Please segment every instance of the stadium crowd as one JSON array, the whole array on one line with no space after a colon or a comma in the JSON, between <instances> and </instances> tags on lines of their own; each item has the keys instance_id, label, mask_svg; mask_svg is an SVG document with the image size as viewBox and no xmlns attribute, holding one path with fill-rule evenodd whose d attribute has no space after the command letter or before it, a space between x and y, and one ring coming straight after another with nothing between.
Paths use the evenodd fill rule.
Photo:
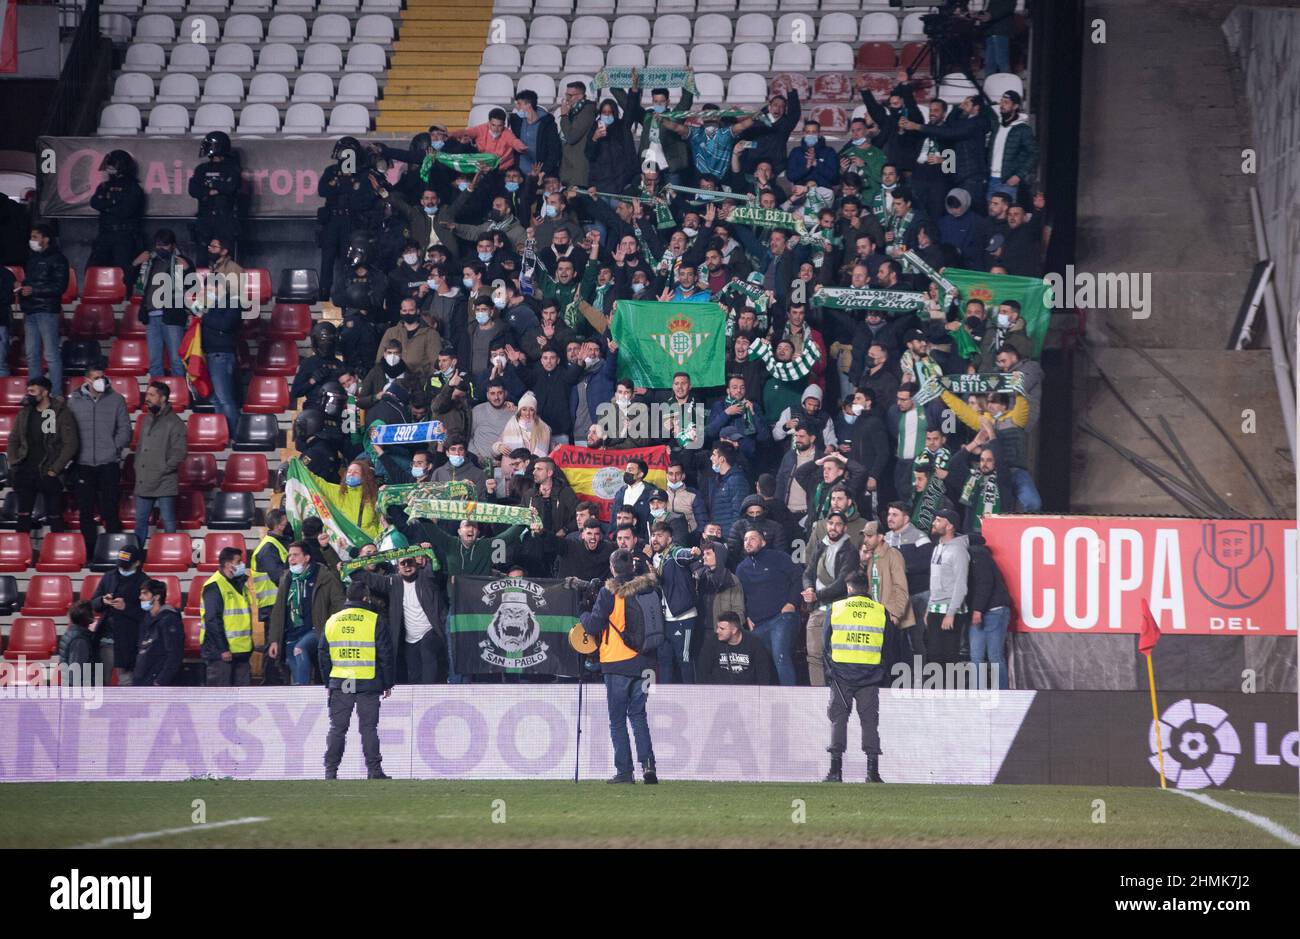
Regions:
<instances>
[{"instance_id":1,"label":"stadium crowd","mask_svg":"<svg viewBox=\"0 0 1300 939\"><path fill-rule=\"evenodd\" d=\"M862 571L916 656L942 664L968 660L1002 665L1010 601L980 533L983 515L1041 509L1028 453L1041 411L1042 372L1015 299L949 305L925 267L1039 276L1050 227L1043 193L1035 189L1038 149L1018 93L918 105L907 72L881 102L860 82L865 112L833 146L792 90L747 113L642 85L635 69L627 86L598 97L576 81L551 113L527 89L463 132L435 125L403 147L342 137L320 180L320 281L340 315L316 322L292 387L295 447L312 475L358 498L359 515L382 533L364 552L424 544L437 555L439 572L415 557L362 575L383 598L407 682L461 681L448 657L446 577L462 574L604 579L616 548L642 553L658 574L670 641L660 655L660 681L823 685L824 611ZM96 510L115 532L118 482L131 431L126 405L93 362L75 392L63 397L57 345L59 302L69 267L50 224L33 224L21 287L0 267L0 297L14 296L25 322L29 389L7 443L20 532L40 527L32 508L43 495L46 525L59 531L64 486L75 490L88 551L97 539ZM240 224L229 188L239 173L229 137L209 134L189 188L199 205L194 252L183 252L172 230L158 229L145 253L121 252L121 235L148 212L129 158L113 157L96 198L103 234L91 263L120 264L143 296L152 376L187 374L178 349L190 316L200 315L216 405L235 429L241 385L234 352L241 324L238 300L200 300L197 309L151 299L145 289L160 272L204 267L235 274ZM321 627L345 602L336 553L317 518L295 527L274 508L254 552L224 551L203 595L207 681L247 684L250 644L236 641L229 613L250 594L267 626L265 652L297 684L311 683ZM116 655L149 684L178 681L180 618L141 567L155 504L167 532L176 531L177 470L186 455L184 426L169 405L169 385L153 380L134 461L137 537L64 638L65 654L94 658L117 637L141 648ZM621 300L718 302L727 310L726 386L697 389L683 371L662 387L640 387L619 373L619 346L609 333ZM468 481L482 502L535 508L540 522L510 527L408 518L399 506L377 508L382 484ZM651 484L645 460L629 459L606 521L574 489L549 454L564 443L608 450L667 444L666 485ZM836 287L926 293L923 313L818 302ZM374 444L369 426L440 421L446 439L416 446ZM938 385L940 375L1015 375L1017 390L961 396ZM732 221L748 205L798 217L799 229ZM677 419L644 435L636 417L653 405L676 407Z\"/></svg>"}]
</instances>

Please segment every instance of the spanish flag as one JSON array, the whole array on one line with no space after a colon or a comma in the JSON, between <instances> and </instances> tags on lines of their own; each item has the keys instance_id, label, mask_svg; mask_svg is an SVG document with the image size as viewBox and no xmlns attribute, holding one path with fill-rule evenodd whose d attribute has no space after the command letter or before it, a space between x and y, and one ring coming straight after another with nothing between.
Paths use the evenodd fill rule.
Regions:
<instances>
[{"instance_id":1,"label":"spanish flag","mask_svg":"<svg viewBox=\"0 0 1300 939\"><path fill-rule=\"evenodd\" d=\"M599 517L606 521L610 520L612 502L623 482L623 475L628 461L635 459L644 460L647 465L646 484L665 489L667 481L666 474L670 450L664 445L630 449L604 449L562 445L552 450L550 457L562 471L578 498L595 504Z\"/></svg>"},{"instance_id":2,"label":"spanish flag","mask_svg":"<svg viewBox=\"0 0 1300 939\"><path fill-rule=\"evenodd\" d=\"M179 351L186 368L187 378L197 397L206 398L211 396L213 389L201 343L201 318L193 317L183 338Z\"/></svg>"}]
</instances>

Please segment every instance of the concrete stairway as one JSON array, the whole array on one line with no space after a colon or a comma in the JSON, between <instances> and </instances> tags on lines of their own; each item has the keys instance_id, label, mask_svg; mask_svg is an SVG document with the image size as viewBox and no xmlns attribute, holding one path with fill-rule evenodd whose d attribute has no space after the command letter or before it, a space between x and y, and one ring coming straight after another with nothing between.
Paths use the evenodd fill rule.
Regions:
<instances>
[{"instance_id":1,"label":"concrete stairway","mask_svg":"<svg viewBox=\"0 0 1300 939\"><path fill-rule=\"evenodd\" d=\"M434 123L463 128L467 119L492 16L492 0L409 0L402 16L399 38L394 45L376 125L376 132L410 134L422 132Z\"/></svg>"}]
</instances>

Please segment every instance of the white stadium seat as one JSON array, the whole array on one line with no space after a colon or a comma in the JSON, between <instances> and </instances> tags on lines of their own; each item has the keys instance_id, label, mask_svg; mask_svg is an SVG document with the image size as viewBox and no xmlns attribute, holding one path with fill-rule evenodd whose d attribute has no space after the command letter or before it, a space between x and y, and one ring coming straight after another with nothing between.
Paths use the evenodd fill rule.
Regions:
<instances>
[{"instance_id":1,"label":"white stadium seat","mask_svg":"<svg viewBox=\"0 0 1300 939\"><path fill-rule=\"evenodd\" d=\"M97 133L104 136L134 136L140 133L142 121L139 109L134 104L109 104L101 113Z\"/></svg>"},{"instance_id":2,"label":"white stadium seat","mask_svg":"<svg viewBox=\"0 0 1300 939\"><path fill-rule=\"evenodd\" d=\"M974 84L961 73L951 73L943 76L935 90L935 96L950 104L954 104L969 96L976 94L977 90Z\"/></svg>"},{"instance_id":3,"label":"white stadium seat","mask_svg":"<svg viewBox=\"0 0 1300 939\"><path fill-rule=\"evenodd\" d=\"M480 72L500 72L515 73L519 71L521 64L519 49L513 45L497 44L490 44L485 47L482 61L480 68Z\"/></svg>"},{"instance_id":4,"label":"white stadium seat","mask_svg":"<svg viewBox=\"0 0 1300 939\"><path fill-rule=\"evenodd\" d=\"M609 38L609 25L603 18L595 16L581 16L574 20L570 30L570 40L575 43L595 44L603 46L608 44Z\"/></svg>"},{"instance_id":5,"label":"white stadium seat","mask_svg":"<svg viewBox=\"0 0 1300 939\"><path fill-rule=\"evenodd\" d=\"M493 4L493 13L516 13L527 14L531 13L532 7L532 0L496 0Z\"/></svg>"},{"instance_id":6,"label":"white stadium seat","mask_svg":"<svg viewBox=\"0 0 1300 939\"><path fill-rule=\"evenodd\" d=\"M175 37L175 23L170 17L156 14L142 16L137 20L134 33L134 39L138 41L164 43L173 41Z\"/></svg>"},{"instance_id":7,"label":"white stadium seat","mask_svg":"<svg viewBox=\"0 0 1300 939\"><path fill-rule=\"evenodd\" d=\"M614 22L611 32L611 43L618 44L644 44L650 42L651 28L649 21L643 16L637 15L618 16Z\"/></svg>"},{"instance_id":8,"label":"white stadium seat","mask_svg":"<svg viewBox=\"0 0 1300 939\"><path fill-rule=\"evenodd\" d=\"M555 79L549 75L545 74L530 73L522 76L518 82L516 91L528 89L537 93L539 106L548 107L559 97Z\"/></svg>"},{"instance_id":9,"label":"white stadium seat","mask_svg":"<svg viewBox=\"0 0 1300 939\"><path fill-rule=\"evenodd\" d=\"M520 46L526 42L527 29L524 21L521 17L512 15L494 17L489 30L490 42L498 44L508 44Z\"/></svg>"},{"instance_id":10,"label":"white stadium seat","mask_svg":"<svg viewBox=\"0 0 1300 939\"><path fill-rule=\"evenodd\" d=\"M191 104L196 103L200 95L200 87L196 76L188 73L166 73L161 79L155 101L157 103Z\"/></svg>"},{"instance_id":11,"label":"white stadium seat","mask_svg":"<svg viewBox=\"0 0 1300 939\"><path fill-rule=\"evenodd\" d=\"M371 43L359 43L354 45L349 49L346 65L346 71L358 71L380 73L387 69L387 57L382 47Z\"/></svg>"},{"instance_id":12,"label":"white stadium seat","mask_svg":"<svg viewBox=\"0 0 1300 939\"><path fill-rule=\"evenodd\" d=\"M607 67L629 67L642 68L645 64L645 54L644 49L641 45L625 44L611 46L608 50L605 61Z\"/></svg>"},{"instance_id":13,"label":"white stadium seat","mask_svg":"<svg viewBox=\"0 0 1300 939\"><path fill-rule=\"evenodd\" d=\"M226 71L248 72L254 69L254 54L251 47L242 43L223 43L216 48L213 64L214 69L219 69Z\"/></svg>"},{"instance_id":14,"label":"white stadium seat","mask_svg":"<svg viewBox=\"0 0 1300 939\"><path fill-rule=\"evenodd\" d=\"M836 11L852 11L856 12L863 8L859 0L822 0L821 5L821 10L825 12ZM855 22L855 32L856 30L856 20Z\"/></svg>"},{"instance_id":15,"label":"white stadium seat","mask_svg":"<svg viewBox=\"0 0 1300 939\"><path fill-rule=\"evenodd\" d=\"M629 14L644 14L651 15L655 12L656 4L656 0L617 0L616 12L620 15Z\"/></svg>"},{"instance_id":16,"label":"white stadium seat","mask_svg":"<svg viewBox=\"0 0 1300 939\"><path fill-rule=\"evenodd\" d=\"M287 79L284 74L276 72L258 72L251 77L246 97L246 101L250 103L268 103L277 104L288 99L289 95L289 88Z\"/></svg>"},{"instance_id":17,"label":"white stadium seat","mask_svg":"<svg viewBox=\"0 0 1300 939\"><path fill-rule=\"evenodd\" d=\"M775 41L779 43L799 42L808 43L814 39L816 32L816 23L812 16L805 13L786 13L779 18L775 31Z\"/></svg>"},{"instance_id":18,"label":"white stadium seat","mask_svg":"<svg viewBox=\"0 0 1300 939\"><path fill-rule=\"evenodd\" d=\"M343 64L343 54L339 46L331 43L314 43L307 46L303 53L302 66L303 70L320 71L332 73L342 70Z\"/></svg>"},{"instance_id":19,"label":"white stadium seat","mask_svg":"<svg viewBox=\"0 0 1300 939\"><path fill-rule=\"evenodd\" d=\"M542 43L563 46L569 41L569 30L568 23L559 16L544 15L535 17L532 21L529 33L529 43Z\"/></svg>"},{"instance_id":20,"label":"white stadium seat","mask_svg":"<svg viewBox=\"0 0 1300 939\"><path fill-rule=\"evenodd\" d=\"M359 4L359 0L320 0L318 8L321 13L333 12L336 13L352 13L357 11Z\"/></svg>"},{"instance_id":21,"label":"white stadium seat","mask_svg":"<svg viewBox=\"0 0 1300 939\"><path fill-rule=\"evenodd\" d=\"M224 13L229 5L229 0L190 0L187 8L190 13Z\"/></svg>"},{"instance_id":22,"label":"white stadium seat","mask_svg":"<svg viewBox=\"0 0 1300 939\"><path fill-rule=\"evenodd\" d=\"M261 12L268 12L272 5L272 0L231 0L230 9L231 13L242 12L256 13ZM310 9L314 7L314 0L300 0L297 9ZM279 6L286 9L292 8L289 0L280 0Z\"/></svg>"},{"instance_id":23,"label":"white stadium seat","mask_svg":"<svg viewBox=\"0 0 1300 939\"><path fill-rule=\"evenodd\" d=\"M1009 90L1015 91L1024 98L1024 85L1020 77L1012 73L996 73L985 78L983 85L983 89L987 97L995 103Z\"/></svg>"},{"instance_id":24,"label":"white stadium seat","mask_svg":"<svg viewBox=\"0 0 1300 939\"><path fill-rule=\"evenodd\" d=\"M281 72L296 71L298 67L298 57L297 52L291 45L276 42L263 45L259 54L257 66L257 71Z\"/></svg>"},{"instance_id":25,"label":"white stadium seat","mask_svg":"<svg viewBox=\"0 0 1300 939\"><path fill-rule=\"evenodd\" d=\"M378 95L377 83L375 77L369 73L355 72L342 75L339 81L335 99L339 103L356 103L370 105L374 103Z\"/></svg>"},{"instance_id":26,"label":"white stadium seat","mask_svg":"<svg viewBox=\"0 0 1300 939\"><path fill-rule=\"evenodd\" d=\"M326 42L340 44L347 44L351 39L351 24L347 17L336 13L331 13L318 16L313 23L311 35L311 42Z\"/></svg>"},{"instance_id":27,"label":"white stadium seat","mask_svg":"<svg viewBox=\"0 0 1300 939\"><path fill-rule=\"evenodd\" d=\"M873 12L863 16L858 38L863 41L883 41L892 42L897 40L899 36L899 20L893 13L883 12Z\"/></svg>"},{"instance_id":28,"label":"white stadium seat","mask_svg":"<svg viewBox=\"0 0 1300 939\"><path fill-rule=\"evenodd\" d=\"M807 3L798 3L793 0L783 0L779 3L774 0L739 0L738 9L742 12L755 11L775 13L782 9L816 9L816 0L810 0L811 6Z\"/></svg>"},{"instance_id":29,"label":"white stadium seat","mask_svg":"<svg viewBox=\"0 0 1300 939\"><path fill-rule=\"evenodd\" d=\"M294 43L306 43L308 31L305 19L301 15L289 13L281 13L274 16L267 28L266 36L267 42Z\"/></svg>"},{"instance_id":30,"label":"white stadium seat","mask_svg":"<svg viewBox=\"0 0 1300 939\"><path fill-rule=\"evenodd\" d=\"M848 71L854 69L854 54L853 49L848 43L838 42L823 42L818 46L815 57L814 71Z\"/></svg>"},{"instance_id":31,"label":"white stadium seat","mask_svg":"<svg viewBox=\"0 0 1300 939\"><path fill-rule=\"evenodd\" d=\"M146 104L152 102L154 95L154 83L152 77L143 73L132 72L119 75L115 81L111 101L115 103L134 104Z\"/></svg>"},{"instance_id":32,"label":"white stadium seat","mask_svg":"<svg viewBox=\"0 0 1300 939\"><path fill-rule=\"evenodd\" d=\"M728 104L749 104L760 103L766 100L767 94L767 82L763 76L753 73L739 73L732 76L729 84L726 100Z\"/></svg>"},{"instance_id":33,"label":"white stadium seat","mask_svg":"<svg viewBox=\"0 0 1300 939\"><path fill-rule=\"evenodd\" d=\"M487 122L488 115L493 108L493 105L479 105L471 107L467 120L467 126L476 126Z\"/></svg>"},{"instance_id":34,"label":"white stadium seat","mask_svg":"<svg viewBox=\"0 0 1300 939\"><path fill-rule=\"evenodd\" d=\"M693 46L690 53L690 66L695 72L708 71L714 71L721 72L729 70L729 63L727 51L722 45L715 43L700 43Z\"/></svg>"},{"instance_id":35,"label":"white stadium seat","mask_svg":"<svg viewBox=\"0 0 1300 939\"><path fill-rule=\"evenodd\" d=\"M210 66L209 52L206 46L189 43L173 46L169 62L169 71L198 72L203 72L208 70Z\"/></svg>"},{"instance_id":36,"label":"white stadium seat","mask_svg":"<svg viewBox=\"0 0 1300 939\"><path fill-rule=\"evenodd\" d=\"M99 20L100 32L116 44L125 44L130 42L133 31L132 21L125 15L113 13L101 13Z\"/></svg>"},{"instance_id":37,"label":"white stadium seat","mask_svg":"<svg viewBox=\"0 0 1300 939\"><path fill-rule=\"evenodd\" d=\"M809 44L801 43L787 42L779 45L773 51L772 60L772 69L776 71L803 72L811 70L812 64L812 57Z\"/></svg>"},{"instance_id":38,"label":"white stadium seat","mask_svg":"<svg viewBox=\"0 0 1300 939\"><path fill-rule=\"evenodd\" d=\"M652 37L652 42L656 44L663 43L689 44L692 36L692 25L690 20L685 16L674 14L658 16L653 24Z\"/></svg>"},{"instance_id":39,"label":"white stadium seat","mask_svg":"<svg viewBox=\"0 0 1300 939\"><path fill-rule=\"evenodd\" d=\"M237 14L229 17L225 22L225 27L222 37L225 42L236 41L255 45L262 43L263 33L262 21L257 17L250 14Z\"/></svg>"},{"instance_id":40,"label":"white stadium seat","mask_svg":"<svg viewBox=\"0 0 1300 939\"><path fill-rule=\"evenodd\" d=\"M193 14L187 16L182 20L177 34L180 41L200 42L206 44L217 44L222 37L221 28L215 17L203 14ZM226 21L226 30L230 29L232 19ZM260 42L260 21L258 21L258 34L256 38ZM243 37L233 36L227 36L228 39L237 39Z\"/></svg>"},{"instance_id":41,"label":"white stadium seat","mask_svg":"<svg viewBox=\"0 0 1300 939\"><path fill-rule=\"evenodd\" d=\"M899 38L904 41L925 39L923 13L912 13L903 18L900 28Z\"/></svg>"},{"instance_id":42,"label":"white stadium seat","mask_svg":"<svg viewBox=\"0 0 1300 939\"><path fill-rule=\"evenodd\" d=\"M284 13L314 13L316 6L315 0L279 0L273 4L277 12ZM270 11L272 4L271 0L247 0L256 5L258 10L265 11ZM232 0L232 11L234 8L233 4L242 2L239 0Z\"/></svg>"},{"instance_id":43,"label":"white stadium seat","mask_svg":"<svg viewBox=\"0 0 1300 939\"><path fill-rule=\"evenodd\" d=\"M139 11L141 4L141 0L104 0L100 7L101 13L133 14Z\"/></svg>"},{"instance_id":44,"label":"white stadium seat","mask_svg":"<svg viewBox=\"0 0 1300 939\"><path fill-rule=\"evenodd\" d=\"M184 10L185 4L185 0L145 0L143 8L143 13L181 14Z\"/></svg>"},{"instance_id":45,"label":"white stadium seat","mask_svg":"<svg viewBox=\"0 0 1300 939\"><path fill-rule=\"evenodd\" d=\"M331 113L327 132L331 134L348 133L358 134L368 132L370 128L370 115L366 107L358 104L350 103L336 105Z\"/></svg>"},{"instance_id":46,"label":"white stadium seat","mask_svg":"<svg viewBox=\"0 0 1300 939\"><path fill-rule=\"evenodd\" d=\"M294 83L292 100L296 103L301 102L323 104L332 103L334 99L334 84L330 75L316 72L300 74ZM322 113L322 125L324 120Z\"/></svg>"},{"instance_id":47,"label":"white stadium seat","mask_svg":"<svg viewBox=\"0 0 1300 939\"><path fill-rule=\"evenodd\" d=\"M237 104L243 101L245 88L242 78L238 75L227 73L215 73L208 76L203 85L202 99L203 103L214 103Z\"/></svg>"},{"instance_id":48,"label":"white stadium seat","mask_svg":"<svg viewBox=\"0 0 1300 939\"><path fill-rule=\"evenodd\" d=\"M607 15L612 15L615 10L615 0L576 0L575 11L578 14Z\"/></svg>"},{"instance_id":49,"label":"white stadium seat","mask_svg":"<svg viewBox=\"0 0 1300 939\"><path fill-rule=\"evenodd\" d=\"M257 103L245 106L240 115L237 133L242 134L267 135L276 134L280 129L279 110L272 104Z\"/></svg>"},{"instance_id":50,"label":"white stadium seat","mask_svg":"<svg viewBox=\"0 0 1300 939\"><path fill-rule=\"evenodd\" d=\"M311 135L323 133L325 124L325 113L319 104L307 102L293 103L286 112L282 129L283 134L302 135Z\"/></svg>"},{"instance_id":51,"label":"white stadium seat","mask_svg":"<svg viewBox=\"0 0 1300 939\"><path fill-rule=\"evenodd\" d=\"M196 110L191 127L191 132L197 134L204 134L215 131L231 132L235 125L235 117L233 109L227 104L201 104ZM269 105L254 105L254 107L272 107Z\"/></svg>"},{"instance_id":52,"label":"white stadium seat","mask_svg":"<svg viewBox=\"0 0 1300 939\"><path fill-rule=\"evenodd\" d=\"M572 14L574 6L574 0L534 0L533 9L533 14L553 14L568 15Z\"/></svg>"},{"instance_id":53,"label":"white stadium seat","mask_svg":"<svg viewBox=\"0 0 1300 939\"><path fill-rule=\"evenodd\" d=\"M832 41L853 42L857 40L859 28L857 19L851 14L839 12L825 14L818 25L817 39L821 42Z\"/></svg>"},{"instance_id":54,"label":"white stadium seat","mask_svg":"<svg viewBox=\"0 0 1300 939\"><path fill-rule=\"evenodd\" d=\"M371 13L392 16L399 14L401 10L401 0L362 0L361 11L367 14ZM526 10L527 8L528 0L520 0Z\"/></svg>"},{"instance_id":55,"label":"white stadium seat","mask_svg":"<svg viewBox=\"0 0 1300 939\"><path fill-rule=\"evenodd\" d=\"M738 18L735 25L735 41L740 42L756 42L771 43L774 39L774 25L772 19L769 15L760 13L745 13Z\"/></svg>"},{"instance_id":56,"label":"white stadium seat","mask_svg":"<svg viewBox=\"0 0 1300 939\"><path fill-rule=\"evenodd\" d=\"M165 62L165 53L160 45L149 43L132 43L127 49L123 66L124 70L143 72L157 72L163 70Z\"/></svg>"},{"instance_id":57,"label":"white stadium seat","mask_svg":"<svg viewBox=\"0 0 1300 939\"><path fill-rule=\"evenodd\" d=\"M770 51L766 45L755 43L743 43L733 47L731 59L731 70L737 72L747 71L762 72L769 71L772 67Z\"/></svg>"},{"instance_id":58,"label":"white stadium seat","mask_svg":"<svg viewBox=\"0 0 1300 939\"><path fill-rule=\"evenodd\" d=\"M712 43L727 44L732 41L732 22L730 18L716 13L709 13L700 16L696 19L694 29L694 40L695 44L704 43Z\"/></svg>"},{"instance_id":59,"label":"white stadium seat","mask_svg":"<svg viewBox=\"0 0 1300 939\"><path fill-rule=\"evenodd\" d=\"M563 54L558 46L546 44L527 46L521 68L531 71L557 71L563 66Z\"/></svg>"},{"instance_id":60,"label":"white stadium seat","mask_svg":"<svg viewBox=\"0 0 1300 939\"><path fill-rule=\"evenodd\" d=\"M687 64L687 55L683 46L676 44L658 44L651 46L647 59L647 65L652 67L657 66L676 68L685 68Z\"/></svg>"},{"instance_id":61,"label":"white stadium seat","mask_svg":"<svg viewBox=\"0 0 1300 939\"><path fill-rule=\"evenodd\" d=\"M473 100L473 104L490 103L501 106L513 99L515 87L511 77L503 74L484 74L479 76L476 82Z\"/></svg>"},{"instance_id":62,"label":"white stadium seat","mask_svg":"<svg viewBox=\"0 0 1300 939\"><path fill-rule=\"evenodd\" d=\"M149 120L144 132L148 135L175 135L189 133L189 113L186 107L178 104L163 104L154 106L149 115Z\"/></svg>"},{"instance_id":63,"label":"white stadium seat","mask_svg":"<svg viewBox=\"0 0 1300 939\"><path fill-rule=\"evenodd\" d=\"M658 0L656 7L658 13L662 14L665 13L694 12L695 8L695 0Z\"/></svg>"},{"instance_id":64,"label":"white stadium seat","mask_svg":"<svg viewBox=\"0 0 1300 939\"><path fill-rule=\"evenodd\" d=\"M721 103L725 98L725 87L721 76L713 73L697 73L695 76L698 93L695 101Z\"/></svg>"},{"instance_id":65,"label":"white stadium seat","mask_svg":"<svg viewBox=\"0 0 1300 939\"><path fill-rule=\"evenodd\" d=\"M572 82L580 82L586 87L588 94L592 91L593 76L589 74L577 73L566 73L560 82L557 83L557 102L561 99L565 88ZM559 119L558 113L555 119Z\"/></svg>"},{"instance_id":66,"label":"white stadium seat","mask_svg":"<svg viewBox=\"0 0 1300 939\"><path fill-rule=\"evenodd\" d=\"M564 70L595 73L603 68L605 60L604 54L598 47L586 45L575 45L569 47L564 64Z\"/></svg>"},{"instance_id":67,"label":"white stadium seat","mask_svg":"<svg viewBox=\"0 0 1300 939\"><path fill-rule=\"evenodd\" d=\"M737 6L736 0L697 0L697 11L701 13L712 11L719 12L727 12L736 10Z\"/></svg>"},{"instance_id":68,"label":"white stadium seat","mask_svg":"<svg viewBox=\"0 0 1300 939\"><path fill-rule=\"evenodd\" d=\"M365 41L383 44L392 44L394 37L394 31L392 19L388 15L368 14L359 18L356 25L353 36L355 41Z\"/></svg>"}]
</instances>

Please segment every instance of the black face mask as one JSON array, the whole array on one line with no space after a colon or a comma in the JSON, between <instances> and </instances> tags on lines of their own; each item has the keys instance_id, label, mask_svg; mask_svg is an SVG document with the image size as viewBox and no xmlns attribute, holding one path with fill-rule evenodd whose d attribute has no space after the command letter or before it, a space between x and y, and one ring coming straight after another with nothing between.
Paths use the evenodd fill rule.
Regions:
<instances>
[{"instance_id":1,"label":"black face mask","mask_svg":"<svg viewBox=\"0 0 1300 939\"><path fill-rule=\"evenodd\" d=\"M623 479L626 485L631 486L635 484L637 480L635 474L631 472L625 472L623 475Z\"/></svg>"},{"instance_id":2,"label":"black face mask","mask_svg":"<svg viewBox=\"0 0 1300 939\"><path fill-rule=\"evenodd\" d=\"M405 314L400 317L402 322L407 325L413 325L418 324L419 320L418 314L411 314L407 315Z\"/></svg>"},{"instance_id":3,"label":"black face mask","mask_svg":"<svg viewBox=\"0 0 1300 939\"><path fill-rule=\"evenodd\" d=\"M210 262L210 265L214 265L220 261L221 257L221 253L209 251L207 255Z\"/></svg>"},{"instance_id":4,"label":"black face mask","mask_svg":"<svg viewBox=\"0 0 1300 939\"><path fill-rule=\"evenodd\" d=\"M159 259L165 260L170 259L172 253L171 249L160 247L155 247L155 253Z\"/></svg>"}]
</instances>

